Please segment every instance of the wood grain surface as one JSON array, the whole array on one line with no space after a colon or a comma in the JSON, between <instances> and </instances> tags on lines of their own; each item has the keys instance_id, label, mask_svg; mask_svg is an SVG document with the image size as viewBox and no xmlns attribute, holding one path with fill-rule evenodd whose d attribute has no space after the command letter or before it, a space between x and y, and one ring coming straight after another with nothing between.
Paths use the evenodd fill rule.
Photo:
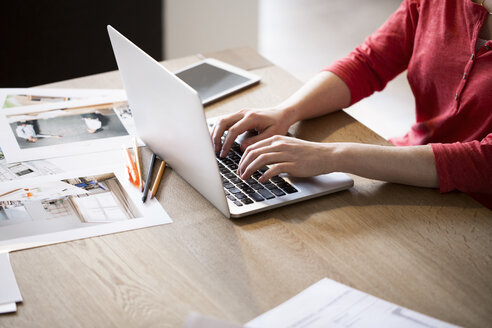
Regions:
<instances>
[{"instance_id":1,"label":"wood grain surface","mask_svg":"<svg viewBox=\"0 0 492 328\"><path fill-rule=\"evenodd\" d=\"M11 253L11 262L24 299L15 314L0 316L0 327L180 327L191 310L241 324L278 305L324 277L330 278L386 300L451 323L468 327L488 327L492 319L492 213L465 195L455 192L442 195L435 190L398 185L354 177L355 186L349 190L236 220L228 220L171 169L166 169L157 197L173 219L172 224ZM301 83L278 67L271 65L252 70L263 78L260 84L206 108L207 117L212 117L244 108L262 107L278 103L298 88ZM342 111L317 119L299 123L290 130L297 136L310 140L327 142L342 141L389 144ZM118 88L122 86L117 71L49 85L49 87L100 88ZM163 63L173 71L198 60L197 55ZM145 149L143 157L146 167L151 153Z\"/></svg>"}]
</instances>

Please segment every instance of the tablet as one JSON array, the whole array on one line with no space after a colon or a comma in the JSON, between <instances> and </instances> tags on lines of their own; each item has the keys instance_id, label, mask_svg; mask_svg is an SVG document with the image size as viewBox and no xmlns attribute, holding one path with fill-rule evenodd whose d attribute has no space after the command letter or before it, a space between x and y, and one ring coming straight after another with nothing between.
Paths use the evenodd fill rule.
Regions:
<instances>
[{"instance_id":1,"label":"tablet","mask_svg":"<svg viewBox=\"0 0 492 328\"><path fill-rule=\"evenodd\" d=\"M198 92L203 104L206 105L235 92L257 83L260 81L260 77L247 71L214 59L208 58L174 73L182 80Z\"/></svg>"}]
</instances>

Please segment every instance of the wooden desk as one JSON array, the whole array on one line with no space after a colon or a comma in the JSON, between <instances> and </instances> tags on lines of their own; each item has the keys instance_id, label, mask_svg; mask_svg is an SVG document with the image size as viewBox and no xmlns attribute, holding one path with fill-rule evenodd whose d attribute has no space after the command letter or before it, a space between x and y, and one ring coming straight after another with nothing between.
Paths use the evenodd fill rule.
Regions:
<instances>
[{"instance_id":1,"label":"wooden desk","mask_svg":"<svg viewBox=\"0 0 492 328\"><path fill-rule=\"evenodd\" d=\"M492 320L492 212L461 193L439 195L438 191L386 183L355 177L355 186L349 190L234 221L228 220L171 170L166 170L159 196L163 205L174 220L173 224L11 253L11 260L24 300L17 313L0 317L0 327L97 327L180 327L190 310L238 323L243 323L276 306L320 279L327 277L389 301L452 323L469 327L486 327ZM283 70L250 53L250 68L263 77L261 84L206 108L206 113L210 117L247 107L260 107L277 104L302 84ZM384 144L388 143L344 113L339 112L319 119L300 123L291 130L302 138L319 141L345 141ZM121 88L121 82L117 71L49 85L55 87ZM196 61L199 57L193 56L163 63L174 70ZM221 54L221 59L232 59L245 66L244 51Z\"/></svg>"}]
</instances>

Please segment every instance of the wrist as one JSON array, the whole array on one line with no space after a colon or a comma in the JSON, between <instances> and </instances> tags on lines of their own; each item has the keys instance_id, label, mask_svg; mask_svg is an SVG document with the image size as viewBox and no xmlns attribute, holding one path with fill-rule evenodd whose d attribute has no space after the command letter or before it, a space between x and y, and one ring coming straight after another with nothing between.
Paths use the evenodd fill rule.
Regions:
<instances>
[{"instance_id":1,"label":"wrist","mask_svg":"<svg viewBox=\"0 0 492 328\"><path fill-rule=\"evenodd\" d=\"M297 108L294 106L284 106L280 106L276 108L281 112L282 118L282 122L284 122L287 126L287 128L294 124L295 123L301 120L299 116L299 112Z\"/></svg>"},{"instance_id":2,"label":"wrist","mask_svg":"<svg viewBox=\"0 0 492 328\"><path fill-rule=\"evenodd\" d=\"M326 165L326 173L335 172L350 172L350 166L352 153L351 150L351 143L327 143L325 147L326 147L324 162Z\"/></svg>"}]
</instances>

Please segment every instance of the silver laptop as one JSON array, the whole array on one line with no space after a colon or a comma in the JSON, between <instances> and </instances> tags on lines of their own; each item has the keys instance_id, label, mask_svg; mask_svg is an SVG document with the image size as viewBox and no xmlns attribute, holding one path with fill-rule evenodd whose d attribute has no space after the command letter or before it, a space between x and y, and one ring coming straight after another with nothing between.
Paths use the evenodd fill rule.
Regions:
<instances>
[{"instance_id":1,"label":"silver laptop","mask_svg":"<svg viewBox=\"0 0 492 328\"><path fill-rule=\"evenodd\" d=\"M163 159L182 177L227 217L240 217L353 187L353 179L342 173L334 173L308 178L295 178L287 176L276 176L267 183L261 184L255 179L262 174L261 170L256 172L251 179L243 181L234 173L242 153L236 143L227 159L221 159L216 156L212 143L209 129L201 100L197 92L165 68L112 27L108 25L108 32L139 136L159 157Z\"/></svg>"}]
</instances>

